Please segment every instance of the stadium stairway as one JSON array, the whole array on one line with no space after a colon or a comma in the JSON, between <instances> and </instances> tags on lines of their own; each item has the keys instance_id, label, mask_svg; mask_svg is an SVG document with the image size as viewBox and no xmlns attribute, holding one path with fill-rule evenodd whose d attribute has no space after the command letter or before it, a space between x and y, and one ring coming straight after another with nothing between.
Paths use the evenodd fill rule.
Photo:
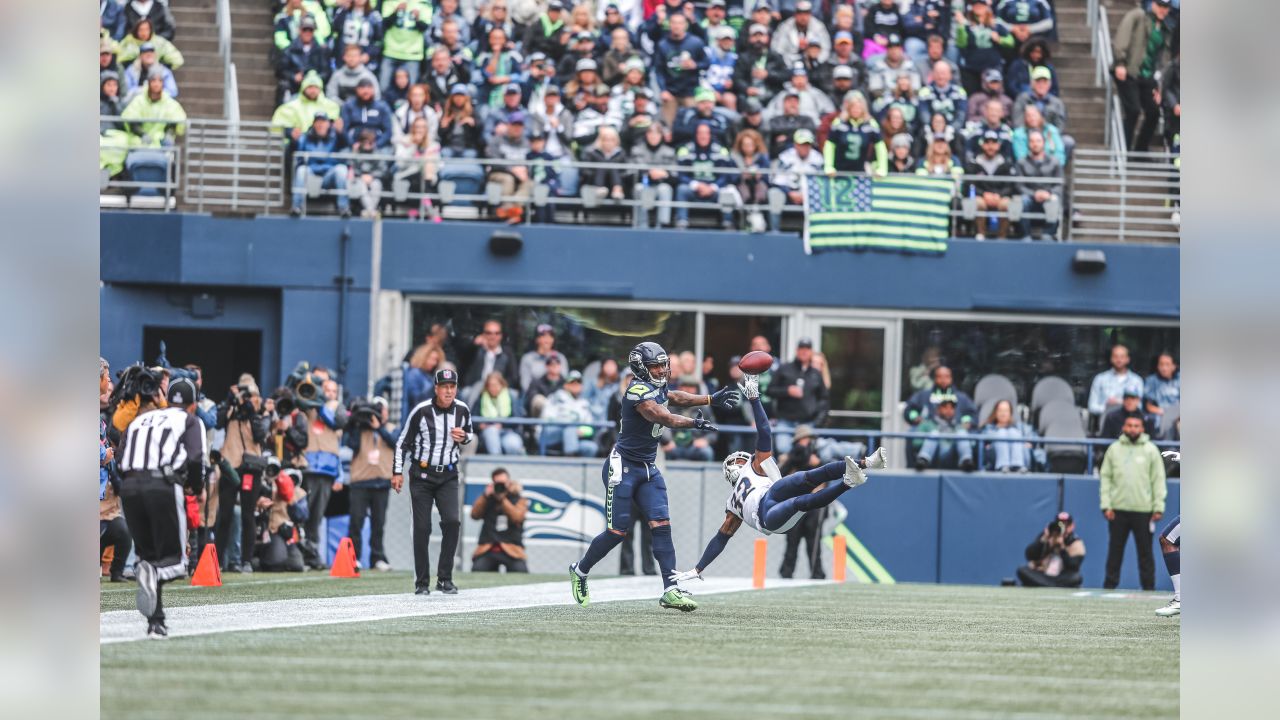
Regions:
<instances>
[{"instance_id":1,"label":"stadium stairway","mask_svg":"<svg viewBox=\"0 0 1280 720\"><path fill-rule=\"evenodd\" d=\"M218 51L218 35L215 0L188 0L181 5L171 4L170 8L177 26L175 44L182 52L186 63L174 74L180 90L179 101L189 117L208 118L223 118L225 113L223 88L224 84L222 66Z\"/></svg>"},{"instance_id":2,"label":"stadium stairway","mask_svg":"<svg viewBox=\"0 0 1280 720\"><path fill-rule=\"evenodd\" d=\"M271 63L274 10L274 4L265 3L261 0L229 0L234 35L232 43L232 59L237 68L241 119L247 121L268 121L274 112L276 83Z\"/></svg>"}]
</instances>

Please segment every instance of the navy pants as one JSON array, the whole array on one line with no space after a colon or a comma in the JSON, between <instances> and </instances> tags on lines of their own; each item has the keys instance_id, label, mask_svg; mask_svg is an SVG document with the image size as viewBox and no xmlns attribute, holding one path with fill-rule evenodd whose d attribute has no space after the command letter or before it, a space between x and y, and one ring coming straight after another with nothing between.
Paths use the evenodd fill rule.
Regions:
<instances>
[{"instance_id":1,"label":"navy pants","mask_svg":"<svg viewBox=\"0 0 1280 720\"><path fill-rule=\"evenodd\" d=\"M786 476L772 485L761 502L759 510L761 524L771 532L781 532L790 529L804 512L824 507L835 501L849 488L842 482L835 482L843 476L845 463L841 460L818 467L812 470L802 471ZM816 487L827 482L833 483L819 492L813 492Z\"/></svg>"},{"instance_id":2,"label":"navy pants","mask_svg":"<svg viewBox=\"0 0 1280 720\"><path fill-rule=\"evenodd\" d=\"M606 517L608 528L625 533L632 527L632 514L633 502L643 521L670 520L667 490L664 477L653 462L639 462L623 458L615 451L611 452L602 470L602 479L606 487ZM620 474L621 478L614 487L609 487L610 477Z\"/></svg>"}]
</instances>

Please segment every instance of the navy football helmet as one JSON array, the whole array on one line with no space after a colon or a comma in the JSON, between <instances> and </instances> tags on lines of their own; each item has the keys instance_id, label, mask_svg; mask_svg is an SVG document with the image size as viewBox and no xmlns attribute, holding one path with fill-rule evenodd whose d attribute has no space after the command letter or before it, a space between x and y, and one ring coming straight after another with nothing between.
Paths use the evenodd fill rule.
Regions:
<instances>
[{"instance_id":1,"label":"navy football helmet","mask_svg":"<svg viewBox=\"0 0 1280 720\"><path fill-rule=\"evenodd\" d=\"M657 343L647 341L639 344L630 351L628 358L628 364L634 375L641 380L656 386L662 386L666 385L670 375L670 363L668 353ZM651 371L651 366L661 367L661 375L657 376Z\"/></svg>"}]
</instances>

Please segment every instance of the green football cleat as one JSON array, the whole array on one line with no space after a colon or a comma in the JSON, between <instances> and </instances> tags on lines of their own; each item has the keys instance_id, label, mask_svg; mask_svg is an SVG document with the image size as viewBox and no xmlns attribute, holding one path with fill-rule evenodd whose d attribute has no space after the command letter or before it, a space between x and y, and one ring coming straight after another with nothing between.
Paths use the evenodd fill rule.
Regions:
<instances>
[{"instance_id":1,"label":"green football cleat","mask_svg":"<svg viewBox=\"0 0 1280 720\"><path fill-rule=\"evenodd\" d=\"M672 587L665 592L659 599L659 603L662 608L675 609L685 612L690 612L696 610L698 605L692 598L691 594L677 587Z\"/></svg>"},{"instance_id":2,"label":"green football cleat","mask_svg":"<svg viewBox=\"0 0 1280 720\"><path fill-rule=\"evenodd\" d=\"M574 600L581 606L587 606L590 601L590 595L588 587L587 578L578 574L577 569L577 562L570 565L569 573L571 582L571 589Z\"/></svg>"}]
</instances>

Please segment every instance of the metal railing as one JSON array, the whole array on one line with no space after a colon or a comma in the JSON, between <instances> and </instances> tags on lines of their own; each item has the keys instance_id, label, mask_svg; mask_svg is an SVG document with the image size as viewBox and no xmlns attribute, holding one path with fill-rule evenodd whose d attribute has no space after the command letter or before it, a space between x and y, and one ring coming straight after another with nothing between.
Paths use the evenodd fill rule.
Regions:
<instances>
[{"instance_id":1,"label":"metal railing","mask_svg":"<svg viewBox=\"0 0 1280 720\"><path fill-rule=\"evenodd\" d=\"M183 190L184 202L194 205L199 213L210 207L249 211L269 214L280 209L285 199L285 149L278 135L268 122L217 120L192 120L182 149L186 158Z\"/></svg>"},{"instance_id":2,"label":"metal railing","mask_svg":"<svg viewBox=\"0 0 1280 720\"><path fill-rule=\"evenodd\" d=\"M1112 150L1077 149L1073 161L1071 196L1073 200L1073 239L1081 241L1112 240L1177 242L1180 238L1180 169L1176 163L1178 156L1163 152L1145 153L1129 152L1118 158Z\"/></svg>"},{"instance_id":3,"label":"metal railing","mask_svg":"<svg viewBox=\"0 0 1280 720\"><path fill-rule=\"evenodd\" d=\"M100 123L113 123L134 137L142 136L142 125L162 125L166 127L166 138L160 146L110 146L100 146L100 154L118 153L123 170L113 176L105 167L100 171L100 207L159 210L174 210L183 172L180 147L172 143L181 141L177 128L188 129L190 124L185 121L150 119L126 119L120 116L101 116ZM136 174L130 172L130 165L138 162ZM157 172L162 173L162 178L147 179Z\"/></svg>"},{"instance_id":4,"label":"metal railing","mask_svg":"<svg viewBox=\"0 0 1280 720\"><path fill-rule=\"evenodd\" d=\"M235 65L232 61L232 30L231 13L229 5L230 0L217 0L216 9L216 21L218 28L218 50L220 59L223 65L224 84L223 88L224 96L224 118L234 125L240 122L240 113L238 93L238 82Z\"/></svg>"},{"instance_id":5,"label":"metal railing","mask_svg":"<svg viewBox=\"0 0 1280 720\"><path fill-rule=\"evenodd\" d=\"M1114 59L1108 15L1105 7L1097 0L1089 0L1086 11L1086 18L1092 31L1091 42L1092 53L1095 58L1095 86L1104 87L1104 143L1110 149L1119 172L1123 174L1128 140L1125 136L1122 111L1118 95L1115 90L1113 71Z\"/></svg>"},{"instance_id":6,"label":"metal railing","mask_svg":"<svg viewBox=\"0 0 1280 720\"><path fill-rule=\"evenodd\" d=\"M1024 442L1051 453L1084 454L1086 472L1091 472L1095 465L1095 448L1105 448L1115 443L1117 439L1105 438L1028 436L1024 437L992 436L978 432L962 433L900 432L865 429L822 428L817 432L820 437L839 440L862 441L867 449L874 449L888 440L922 441L932 439L947 442L975 442L974 455L977 468L984 467L986 444L1003 442L1020 443ZM564 421L536 418L514 417L500 418L472 417L473 426L496 424L510 426L557 427L591 427L597 430L616 428L616 423ZM723 434L755 436L756 428L750 426L719 425L717 431ZM1152 442L1160 449L1180 449L1180 441L1157 440Z\"/></svg>"}]
</instances>

